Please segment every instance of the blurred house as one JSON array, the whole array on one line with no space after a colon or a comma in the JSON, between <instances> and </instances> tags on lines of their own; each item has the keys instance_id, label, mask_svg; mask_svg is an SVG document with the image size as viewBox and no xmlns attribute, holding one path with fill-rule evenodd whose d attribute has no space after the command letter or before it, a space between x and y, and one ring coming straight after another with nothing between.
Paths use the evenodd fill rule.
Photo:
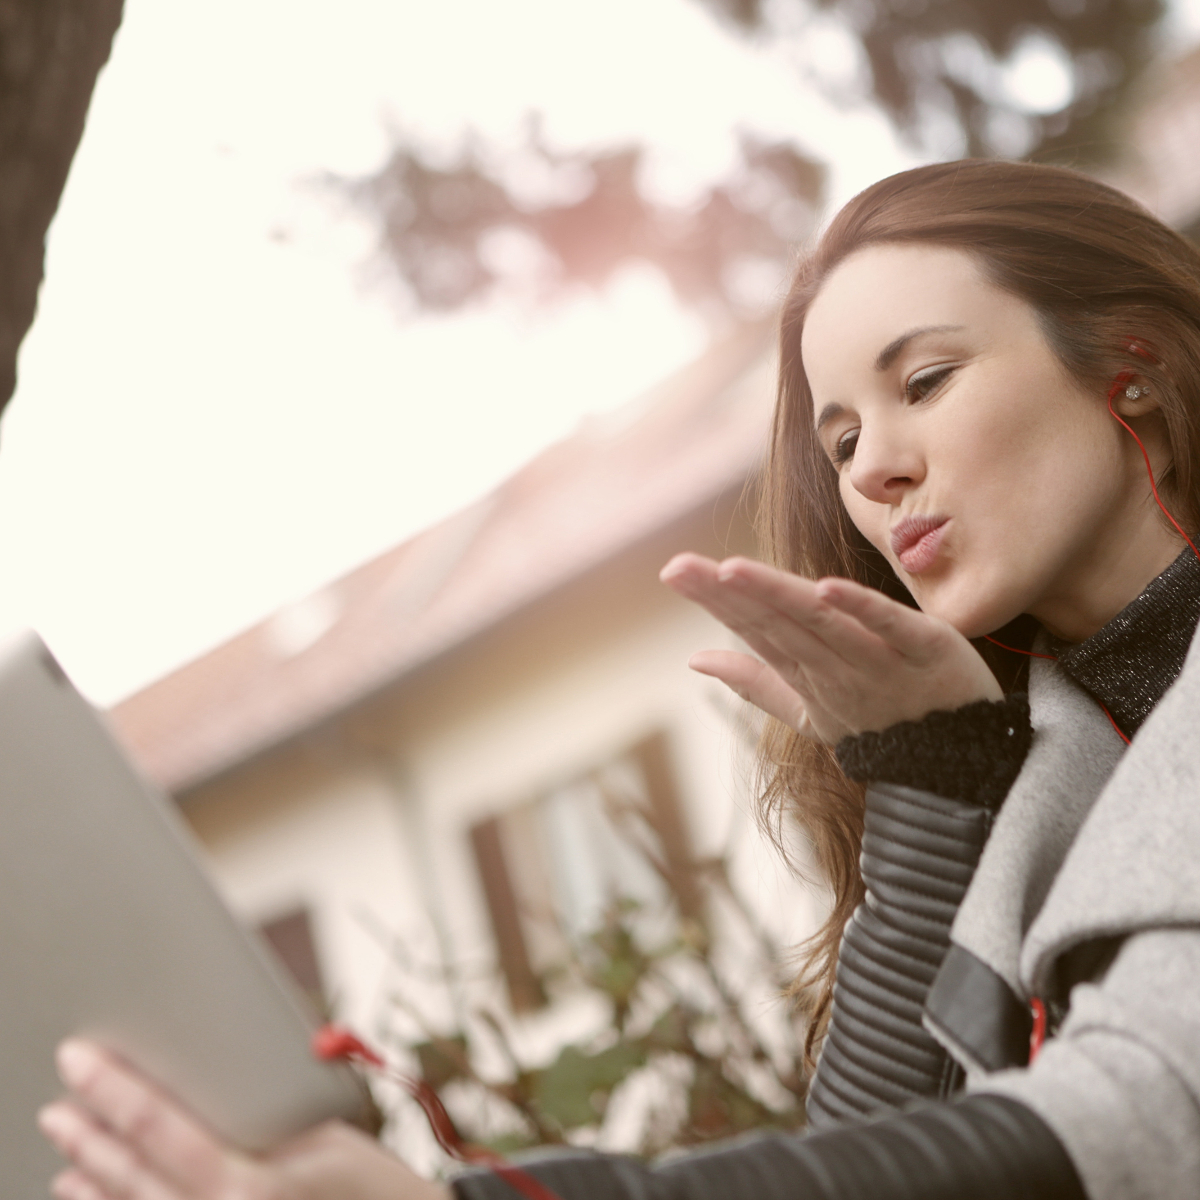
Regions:
<instances>
[{"instance_id":1,"label":"blurred house","mask_svg":"<svg viewBox=\"0 0 1200 1200\"><path fill-rule=\"evenodd\" d=\"M383 1001L398 945L411 964L464 972L497 963L516 1011L536 1009L542 1000L542 972L569 939L595 924L612 890L643 896L659 886L600 816L605 780L634 790L650 809L686 895L688 862L735 846L734 869L766 921L791 942L812 928L811 902L753 827L740 706L684 666L690 651L732 642L722 626L660 585L656 572L671 555L686 548L718 556L755 549L743 494L763 455L773 394L772 330L763 324L740 332L636 402L585 423L482 500L268 619L115 707L115 729L144 771L178 799L234 909L264 929L301 981L330 998L340 1015L370 1028Z\"/></svg>"}]
</instances>

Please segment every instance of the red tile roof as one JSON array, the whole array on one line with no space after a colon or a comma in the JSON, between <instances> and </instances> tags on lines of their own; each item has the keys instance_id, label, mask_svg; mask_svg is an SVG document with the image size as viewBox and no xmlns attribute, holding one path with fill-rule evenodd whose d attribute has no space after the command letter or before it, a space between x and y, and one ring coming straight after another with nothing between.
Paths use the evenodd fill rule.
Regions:
<instances>
[{"instance_id":1,"label":"red tile roof","mask_svg":"<svg viewBox=\"0 0 1200 1200\"><path fill-rule=\"evenodd\" d=\"M586 419L574 436L549 448L484 499L340 578L302 602L290 606L117 705L110 713L118 734L146 773L169 791L185 791L288 740L347 709L706 503L753 472L765 446L773 388L770 327L763 323L740 331L642 397L614 413Z\"/></svg>"}]
</instances>

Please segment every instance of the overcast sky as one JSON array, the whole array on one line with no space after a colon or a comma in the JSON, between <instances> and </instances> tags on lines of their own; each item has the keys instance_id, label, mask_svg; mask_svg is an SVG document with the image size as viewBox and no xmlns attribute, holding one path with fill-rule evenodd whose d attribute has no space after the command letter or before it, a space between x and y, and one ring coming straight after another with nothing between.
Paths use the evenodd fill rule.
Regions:
<instances>
[{"instance_id":1,"label":"overcast sky","mask_svg":"<svg viewBox=\"0 0 1200 1200\"><path fill-rule=\"evenodd\" d=\"M530 110L541 111L551 141L572 147L639 138L657 148L651 171L657 188L683 198L730 164L738 128L792 138L831 164L834 201L909 163L877 117L835 113L799 85L791 63L725 33L691 0L279 0L130 0L51 234L38 317L21 353L18 392L0 428L0 627L36 626L80 686L101 704L113 701L474 498L591 412L618 405L701 350L705 336L651 272L629 271L604 297L580 297L545 315L498 308L451 319L406 321L371 267L369 230L314 183L323 172L366 173L382 161L389 122L447 146L470 127L500 141L516 139ZM1057 86L1051 69L1025 80L1034 92ZM840 47L830 40L820 54L835 62Z\"/></svg>"}]
</instances>

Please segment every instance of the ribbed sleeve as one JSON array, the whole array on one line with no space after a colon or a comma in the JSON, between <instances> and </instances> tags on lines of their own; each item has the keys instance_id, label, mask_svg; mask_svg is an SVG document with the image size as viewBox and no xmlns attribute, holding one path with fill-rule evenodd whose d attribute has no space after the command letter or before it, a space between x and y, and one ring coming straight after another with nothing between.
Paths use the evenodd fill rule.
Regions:
<instances>
[{"instance_id":1,"label":"ribbed sleeve","mask_svg":"<svg viewBox=\"0 0 1200 1200\"><path fill-rule=\"evenodd\" d=\"M808 1101L809 1122L818 1129L886 1107L899 1107L914 1099L946 1096L958 1086L959 1074L946 1053L922 1025L922 1007L948 949L950 928L986 840L991 814L984 808L898 785L876 784L868 788L861 865L869 901L858 907L846 927L840 951L830 1027Z\"/></svg>"},{"instance_id":2,"label":"ribbed sleeve","mask_svg":"<svg viewBox=\"0 0 1200 1200\"><path fill-rule=\"evenodd\" d=\"M653 1169L619 1156L573 1155L522 1165L564 1200L1075 1200L1086 1200L1072 1163L1053 1133L1029 1108L1006 1097L978 1095L950 1104L939 1104L807 1137L767 1136L726 1148L691 1154ZM453 1185L458 1200L522 1200L503 1180L488 1171L459 1177Z\"/></svg>"}]
</instances>

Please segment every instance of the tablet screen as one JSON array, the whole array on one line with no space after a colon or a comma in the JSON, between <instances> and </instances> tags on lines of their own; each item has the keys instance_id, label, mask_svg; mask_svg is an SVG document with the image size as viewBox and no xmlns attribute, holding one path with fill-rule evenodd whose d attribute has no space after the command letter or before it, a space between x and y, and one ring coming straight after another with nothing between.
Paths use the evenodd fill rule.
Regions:
<instances>
[{"instance_id":1,"label":"tablet screen","mask_svg":"<svg viewBox=\"0 0 1200 1200\"><path fill-rule=\"evenodd\" d=\"M77 693L36 635L24 634L0 648L0 1058L6 1079L0 1093L0 1200L26 1200L43 1195L61 1162L36 1130L35 1112L62 1091L53 1072L53 1049L65 1035L88 1036L121 1054L178 1097L219 1134L248 1149L264 1148L328 1116L356 1116L362 1108L362 1090L350 1072L313 1061L308 1046L316 1016L260 943L237 924L210 883L191 835L173 802L148 785L129 764L98 713Z\"/></svg>"}]
</instances>

